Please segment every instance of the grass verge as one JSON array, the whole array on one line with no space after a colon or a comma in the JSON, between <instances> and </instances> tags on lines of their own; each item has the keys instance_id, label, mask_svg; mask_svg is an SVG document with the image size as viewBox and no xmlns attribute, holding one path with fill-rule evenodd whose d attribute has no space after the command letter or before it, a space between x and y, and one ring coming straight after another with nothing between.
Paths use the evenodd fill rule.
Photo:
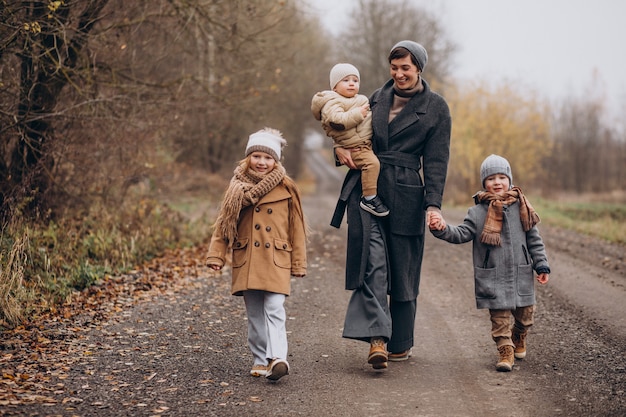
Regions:
<instances>
[{"instance_id":1,"label":"grass verge","mask_svg":"<svg viewBox=\"0 0 626 417\"><path fill-rule=\"evenodd\" d=\"M201 214L199 210L207 210L209 197L187 201L182 207L174 208L157 200L143 197L116 207L95 205L86 213L79 215L72 213L45 224L15 218L0 231L0 328L15 326L70 299L72 293L89 287L106 276L125 272L160 254L168 248L190 246L206 240L210 232L210 215Z\"/></svg>"},{"instance_id":2,"label":"grass verge","mask_svg":"<svg viewBox=\"0 0 626 417\"><path fill-rule=\"evenodd\" d=\"M551 225L577 231L578 232L601 238L610 242L621 244L626 244L626 205L618 203L588 202L556 201L552 201L540 198L532 198L532 202L543 221Z\"/></svg>"}]
</instances>

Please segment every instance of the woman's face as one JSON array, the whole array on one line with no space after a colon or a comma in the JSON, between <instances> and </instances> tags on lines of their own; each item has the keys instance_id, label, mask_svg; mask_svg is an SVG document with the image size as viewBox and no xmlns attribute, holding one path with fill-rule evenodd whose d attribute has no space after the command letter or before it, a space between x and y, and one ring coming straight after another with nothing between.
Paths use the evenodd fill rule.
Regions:
<instances>
[{"instance_id":1,"label":"woman's face","mask_svg":"<svg viewBox=\"0 0 626 417\"><path fill-rule=\"evenodd\" d=\"M409 54L403 58L393 59L390 63L390 74L397 87L402 90L410 90L417 86L419 79L420 70L411 60L411 55Z\"/></svg>"},{"instance_id":2,"label":"woman's face","mask_svg":"<svg viewBox=\"0 0 626 417\"><path fill-rule=\"evenodd\" d=\"M484 187L487 192L490 192L495 194L502 195L509 190L510 186L510 181L507 175L501 174L495 174L486 178L484 182Z\"/></svg>"},{"instance_id":3,"label":"woman's face","mask_svg":"<svg viewBox=\"0 0 626 417\"><path fill-rule=\"evenodd\" d=\"M276 162L274 158L270 154L260 151L255 151L250 154L250 168L254 171L260 173L268 173L274 169Z\"/></svg>"}]
</instances>

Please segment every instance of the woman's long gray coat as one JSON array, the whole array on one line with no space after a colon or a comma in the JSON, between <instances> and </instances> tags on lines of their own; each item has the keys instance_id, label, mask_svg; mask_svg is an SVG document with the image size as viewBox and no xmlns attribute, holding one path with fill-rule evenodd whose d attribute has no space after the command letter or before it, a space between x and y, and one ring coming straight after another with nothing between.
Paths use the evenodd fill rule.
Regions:
<instances>
[{"instance_id":1,"label":"woman's long gray coat","mask_svg":"<svg viewBox=\"0 0 626 417\"><path fill-rule=\"evenodd\" d=\"M378 182L379 195L390 209L390 214L381 221L388 250L391 294L395 301L413 301L419 293L420 274L424 243L425 209L429 206L440 207L446 178L449 156L451 121L448 105L442 97L432 91L424 80L424 91L413 96L392 122L387 123L393 99L393 80L389 80L384 86L371 95L370 104L372 111L373 149L381 161L381 171ZM360 171L350 170L345 178L340 197L331 225L339 228L347 206L348 242L346 269L346 290L358 289L362 284L368 253L368 233L371 216L359 208L358 202L360 195ZM424 182L419 173L423 165Z\"/></svg>"},{"instance_id":2,"label":"woman's long gray coat","mask_svg":"<svg viewBox=\"0 0 626 417\"><path fill-rule=\"evenodd\" d=\"M477 308L502 309L514 309L535 304L534 277L533 270L549 268L544 244L536 226L525 233L520 219L519 202L504 209L501 237L502 246L493 246L480 243L480 236L483 229L489 204L479 204L470 208L462 224L458 226L448 226L444 231L432 231L433 235L449 242L458 244L473 241L473 258L476 302Z\"/></svg>"}]
</instances>

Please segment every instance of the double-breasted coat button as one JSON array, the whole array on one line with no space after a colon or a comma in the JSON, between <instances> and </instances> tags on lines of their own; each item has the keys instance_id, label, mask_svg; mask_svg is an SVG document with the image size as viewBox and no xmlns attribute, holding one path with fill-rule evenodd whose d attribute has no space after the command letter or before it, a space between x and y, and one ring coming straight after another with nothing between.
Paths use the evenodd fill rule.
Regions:
<instances>
[{"instance_id":1,"label":"double-breasted coat button","mask_svg":"<svg viewBox=\"0 0 626 417\"><path fill-rule=\"evenodd\" d=\"M265 230L268 232L272 231L271 230L271 227L269 226L267 226Z\"/></svg>"},{"instance_id":2,"label":"double-breasted coat button","mask_svg":"<svg viewBox=\"0 0 626 417\"><path fill-rule=\"evenodd\" d=\"M255 212L260 212L260 207L256 207L255 210Z\"/></svg>"},{"instance_id":3,"label":"double-breasted coat button","mask_svg":"<svg viewBox=\"0 0 626 417\"><path fill-rule=\"evenodd\" d=\"M260 246L260 242L256 241L255 241L254 245L255 247L259 247Z\"/></svg>"},{"instance_id":4,"label":"double-breasted coat button","mask_svg":"<svg viewBox=\"0 0 626 417\"><path fill-rule=\"evenodd\" d=\"M241 248L241 242L237 242L235 245L235 247L239 248L240 246Z\"/></svg>"},{"instance_id":5,"label":"double-breasted coat button","mask_svg":"<svg viewBox=\"0 0 626 417\"><path fill-rule=\"evenodd\" d=\"M256 230L259 230L261 226L259 224L255 224L255 226L254 226Z\"/></svg>"},{"instance_id":6,"label":"double-breasted coat button","mask_svg":"<svg viewBox=\"0 0 626 417\"><path fill-rule=\"evenodd\" d=\"M270 243L265 243L265 247L268 248L270 248L271 244L270 246Z\"/></svg>"},{"instance_id":7,"label":"double-breasted coat button","mask_svg":"<svg viewBox=\"0 0 626 417\"><path fill-rule=\"evenodd\" d=\"M287 249L287 245L285 244L283 244L283 249Z\"/></svg>"},{"instance_id":8,"label":"double-breasted coat button","mask_svg":"<svg viewBox=\"0 0 626 417\"><path fill-rule=\"evenodd\" d=\"M274 211L270 208L268 208L267 212L270 214Z\"/></svg>"}]
</instances>

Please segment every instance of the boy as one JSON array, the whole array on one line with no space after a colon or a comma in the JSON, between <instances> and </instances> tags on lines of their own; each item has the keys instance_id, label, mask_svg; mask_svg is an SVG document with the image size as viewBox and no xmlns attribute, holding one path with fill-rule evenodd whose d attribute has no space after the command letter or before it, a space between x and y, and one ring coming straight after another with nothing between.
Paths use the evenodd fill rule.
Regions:
<instances>
[{"instance_id":1,"label":"boy","mask_svg":"<svg viewBox=\"0 0 626 417\"><path fill-rule=\"evenodd\" d=\"M533 323L535 300L533 269L538 273L537 280L540 284L548 283L550 271L544 244L536 226L540 219L520 189L512 185L512 174L509 162L501 156L491 155L483 161L480 170L481 179L484 190L474 194L475 206L470 208L462 224L458 226L448 226L439 212L429 212L428 221L430 230L437 238L458 244L473 240L473 255L476 303L479 309L489 309L492 326L492 337L497 346L499 358L495 368L499 371L511 371L516 358L521 359L526 356L526 336Z\"/></svg>"},{"instance_id":2,"label":"boy","mask_svg":"<svg viewBox=\"0 0 626 417\"><path fill-rule=\"evenodd\" d=\"M321 121L326 134L333 139L335 146L351 150L351 156L357 167L361 171L362 191L363 195L360 202L360 207L375 216L382 217L389 215L389 210L377 194L377 183L381 165L372 150L371 136L372 138L371 115L369 108L369 101L367 97L359 94L360 76L358 69L349 63L339 63L332 68L330 74L330 87L332 91L327 90L316 93L312 99L311 110L315 118Z\"/></svg>"}]
</instances>

